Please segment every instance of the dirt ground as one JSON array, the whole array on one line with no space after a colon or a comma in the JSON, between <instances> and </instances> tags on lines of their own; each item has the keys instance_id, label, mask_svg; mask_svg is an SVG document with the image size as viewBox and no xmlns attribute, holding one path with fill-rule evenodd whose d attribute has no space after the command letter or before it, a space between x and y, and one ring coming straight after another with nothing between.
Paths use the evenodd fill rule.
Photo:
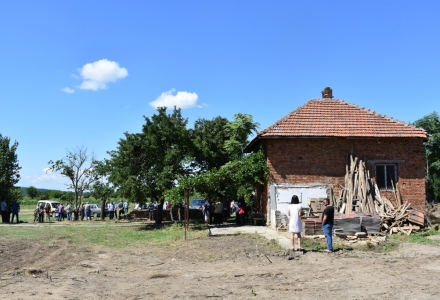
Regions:
<instances>
[{"instance_id":1,"label":"dirt ground","mask_svg":"<svg viewBox=\"0 0 440 300\"><path fill-rule=\"evenodd\" d=\"M330 299L440 299L440 246L414 244L402 245L397 251L385 253L358 251L340 251L330 254L310 251L304 254L281 250L272 242L254 235L229 236L205 237L189 241L179 241L169 248L137 248L118 250L99 248L84 248L67 240L59 240L56 245L50 246L24 241L14 242L0 241L0 299L7 299L234 299L316 299L324 297Z\"/></svg>"}]
</instances>

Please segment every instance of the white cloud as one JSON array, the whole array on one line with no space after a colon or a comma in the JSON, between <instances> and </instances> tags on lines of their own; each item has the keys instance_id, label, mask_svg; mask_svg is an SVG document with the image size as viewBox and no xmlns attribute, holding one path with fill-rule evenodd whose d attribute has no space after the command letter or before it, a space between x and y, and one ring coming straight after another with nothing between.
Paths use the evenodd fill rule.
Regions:
<instances>
[{"instance_id":1,"label":"white cloud","mask_svg":"<svg viewBox=\"0 0 440 300\"><path fill-rule=\"evenodd\" d=\"M96 61L92 63L88 63L78 70L83 81L78 88L86 90L91 90L95 91L107 88L107 84L111 82L115 82L120 79L124 78L128 75L128 71L124 68L119 67L118 63L114 61L110 61L106 59L101 59L103 60Z\"/></svg>"},{"instance_id":2,"label":"white cloud","mask_svg":"<svg viewBox=\"0 0 440 300\"><path fill-rule=\"evenodd\" d=\"M65 177L58 173L53 172L52 170L48 168L44 168L43 170L42 168L42 174L38 174L33 176L31 180L32 180L33 183L37 183L42 181L53 180L66 182Z\"/></svg>"},{"instance_id":3,"label":"white cloud","mask_svg":"<svg viewBox=\"0 0 440 300\"><path fill-rule=\"evenodd\" d=\"M26 187L33 186L40 188L62 190L66 190L69 183L69 179L67 177L63 176L59 173L53 172L47 168L43 168L40 172L31 174L23 174L18 184L18 186Z\"/></svg>"},{"instance_id":4,"label":"white cloud","mask_svg":"<svg viewBox=\"0 0 440 300\"><path fill-rule=\"evenodd\" d=\"M173 95L175 89L171 90L163 93L155 100L149 103L153 107L157 108L158 107L166 107L171 108L175 106L183 109L193 107L201 107L196 104L198 99L198 95L196 93L192 93L184 91L180 91Z\"/></svg>"},{"instance_id":5,"label":"white cloud","mask_svg":"<svg viewBox=\"0 0 440 300\"><path fill-rule=\"evenodd\" d=\"M66 87L62 89L63 92L68 93L73 93L76 91L68 87Z\"/></svg>"}]
</instances>

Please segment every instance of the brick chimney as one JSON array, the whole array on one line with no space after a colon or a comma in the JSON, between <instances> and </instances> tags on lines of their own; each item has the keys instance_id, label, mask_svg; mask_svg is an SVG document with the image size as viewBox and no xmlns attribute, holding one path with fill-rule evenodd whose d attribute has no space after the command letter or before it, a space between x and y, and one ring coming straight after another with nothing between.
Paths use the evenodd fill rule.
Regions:
<instances>
[{"instance_id":1,"label":"brick chimney","mask_svg":"<svg viewBox=\"0 0 440 300\"><path fill-rule=\"evenodd\" d=\"M323 91L321 91L322 94L322 98L328 98L332 99L333 97L332 93L332 89L329 87L325 87Z\"/></svg>"}]
</instances>

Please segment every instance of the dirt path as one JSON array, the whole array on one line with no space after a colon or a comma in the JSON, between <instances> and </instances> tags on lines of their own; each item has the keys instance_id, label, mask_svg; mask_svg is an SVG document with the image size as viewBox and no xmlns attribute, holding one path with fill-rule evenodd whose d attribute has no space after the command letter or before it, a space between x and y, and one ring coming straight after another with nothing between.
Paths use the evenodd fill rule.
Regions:
<instances>
[{"instance_id":1,"label":"dirt path","mask_svg":"<svg viewBox=\"0 0 440 300\"><path fill-rule=\"evenodd\" d=\"M0 299L204 299L208 298L223 299L317 299L325 295L327 299L440 299L440 247L414 244L403 245L397 251L385 254L371 252L345 251L329 254L318 252L308 252L303 255L279 249L272 241L252 235L206 237L189 241L178 241L168 248L133 248L122 250L115 250L98 247L91 249L82 247L67 240L60 240L53 247L24 241L14 242L0 241Z\"/></svg>"}]
</instances>

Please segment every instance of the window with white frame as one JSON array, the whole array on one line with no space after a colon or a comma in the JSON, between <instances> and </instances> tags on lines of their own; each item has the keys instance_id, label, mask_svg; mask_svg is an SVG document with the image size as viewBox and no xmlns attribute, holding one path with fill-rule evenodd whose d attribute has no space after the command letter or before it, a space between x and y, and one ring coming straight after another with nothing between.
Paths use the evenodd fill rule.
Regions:
<instances>
[{"instance_id":1,"label":"window with white frame","mask_svg":"<svg viewBox=\"0 0 440 300\"><path fill-rule=\"evenodd\" d=\"M376 164L375 168L376 182L378 186L379 189L384 189L388 190L393 188L393 184L395 187L397 180L397 165L395 164Z\"/></svg>"}]
</instances>

